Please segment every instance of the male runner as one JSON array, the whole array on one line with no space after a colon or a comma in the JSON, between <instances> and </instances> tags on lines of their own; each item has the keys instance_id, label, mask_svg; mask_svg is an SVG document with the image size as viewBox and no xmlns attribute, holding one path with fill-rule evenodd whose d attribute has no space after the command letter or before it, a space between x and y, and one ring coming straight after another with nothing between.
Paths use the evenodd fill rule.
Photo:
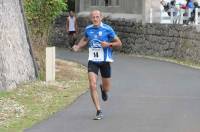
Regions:
<instances>
[{"instance_id":1,"label":"male runner","mask_svg":"<svg viewBox=\"0 0 200 132\"><path fill-rule=\"evenodd\" d=\"M108 97L107 93L110 89L111 85L111 70L110 63L113 62L112 53L112 47L118 47L122 45L121 41L117 36L116 34L110 26L103 23L102 22L102 13L98 10L93 10L90 14L90 19L91 17L92 24L86 27L85 30L85 34L78 44L73 46L73 50L76 52L80 50L80 49L88 44L89 49L88 66L88 75L90 91L93 102L97 111L96 116L94 119L99 120L103 118L103 115L100 106L97 90L97 82L98 72L100 69L100 71L102 78L102 83L100 86L102 95L102 99L107 102Z\"/></svg>"}]
</instances>

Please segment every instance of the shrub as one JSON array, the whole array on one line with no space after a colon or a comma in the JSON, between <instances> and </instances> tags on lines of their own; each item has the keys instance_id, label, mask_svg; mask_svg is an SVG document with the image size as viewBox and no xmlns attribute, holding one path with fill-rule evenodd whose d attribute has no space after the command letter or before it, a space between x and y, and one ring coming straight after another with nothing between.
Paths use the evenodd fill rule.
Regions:
<instances>
[{"instance_id":1,"label":"shrub","mask_svg":"<svg viewBox=\"0 0 200 132\"><path fill-rule=\"evenodd\" d=\"M40 79L44 79L45 67L45 49L48 44L49 33L53 23L56 17L64 11L67 10L67 5L65 2L65 0L24 0L25 16L26 14L27 21L29 28L29 32L31 40L32 46L34 53L39 69L39 75Z\"/></svg>"}]
</instances>

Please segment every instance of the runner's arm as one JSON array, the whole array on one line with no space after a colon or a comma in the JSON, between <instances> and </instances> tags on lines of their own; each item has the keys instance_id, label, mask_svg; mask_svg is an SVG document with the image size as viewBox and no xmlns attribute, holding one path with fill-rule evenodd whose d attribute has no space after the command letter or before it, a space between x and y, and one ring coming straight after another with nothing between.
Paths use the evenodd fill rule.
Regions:
<instances>
[{"instance_id":1,"label":"runner's arm","mask_svg":"<svg viewBox=\"0 0 200 132\"><path fill-rule=\"evenodd\" d=\"M115 37L112 42L104 42L106 41L102 42L101 43L102 47L120 47L122 44L121 40L117 37Z\"/></svg>"},{"instance_id":2,"label":"runner's arm","mask_svg":"<svg viewBox=\"0 0 200 132\"><path fill-rule=\"evenodd\" d=\"M120 39L118 38L120 37L115 37L112 42L111 42L109 46L113 47L111 46L115 47L119 47L122 46L122 43Z\"/></svg>"},{"instance_id":3,"label":"runner's arm","mask_svg":"<svg viewBox=\"0 0 200 132\"><path fill-rule=\"evenodd\" d=\"M88 41L89 40L85 37L81 38L81 39L78 44L73 46L73 50L76 52L80 50L82 48L87 45Z\"/></svg>"}]
</instances>

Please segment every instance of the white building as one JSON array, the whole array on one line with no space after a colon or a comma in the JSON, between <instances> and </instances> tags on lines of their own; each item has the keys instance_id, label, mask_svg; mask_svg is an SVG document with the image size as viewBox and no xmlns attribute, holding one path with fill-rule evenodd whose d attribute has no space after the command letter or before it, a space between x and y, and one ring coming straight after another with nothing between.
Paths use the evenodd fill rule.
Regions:
<instances>
[{"instance_id":1,"label":"white building","mask_svg":"<svg viewBox=\"0 0 200 132\"><path fill-rule=\"evenodd\" d=\"M111 16L115 17L114 16L123 18L128 18L132 19L133 18L144 23L146 23L150 22L151 17L150 19L151 10L153 15L152 21L153 19L153 22L160 22L160 0L76 0L76 12L81 13L85 12L89 12L94 9L98 9L105 13L113 14Z\"/></svg>"}]
</instances>

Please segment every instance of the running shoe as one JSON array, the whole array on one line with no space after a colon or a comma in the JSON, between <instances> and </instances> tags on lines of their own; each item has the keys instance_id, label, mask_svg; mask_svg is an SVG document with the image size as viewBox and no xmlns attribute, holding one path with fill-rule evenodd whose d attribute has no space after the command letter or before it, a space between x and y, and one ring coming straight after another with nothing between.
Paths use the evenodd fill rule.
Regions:
<instances>
[{"instance_id":1,"label":"running shoe","mask_svg":"<svg viewBox=\"0 0 200 132\"><path fill-rule=\"evenodd\" d=\"M94 119L95 120L99 120L103 119L103 115L101 110L98 110Z\"/></svg>"}]
</instances>

